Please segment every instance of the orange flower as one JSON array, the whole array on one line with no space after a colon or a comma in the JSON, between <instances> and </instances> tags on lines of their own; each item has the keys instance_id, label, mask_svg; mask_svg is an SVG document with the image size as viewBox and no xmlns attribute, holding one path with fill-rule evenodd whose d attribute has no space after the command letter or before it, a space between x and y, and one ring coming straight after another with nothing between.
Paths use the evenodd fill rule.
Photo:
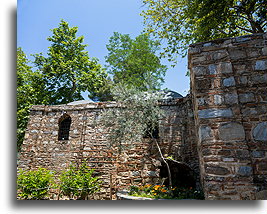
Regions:
<instances>
[{"instance_id":1,"label":"orange flower","mask_svg":"<svg viewBox=\"0 0 267 214\"><path fill-rule=\"evenodd\" d=\"M160 185L155 185L154 188L156 190L158 190L160 187Z\"/></svg>"}]
</instances>

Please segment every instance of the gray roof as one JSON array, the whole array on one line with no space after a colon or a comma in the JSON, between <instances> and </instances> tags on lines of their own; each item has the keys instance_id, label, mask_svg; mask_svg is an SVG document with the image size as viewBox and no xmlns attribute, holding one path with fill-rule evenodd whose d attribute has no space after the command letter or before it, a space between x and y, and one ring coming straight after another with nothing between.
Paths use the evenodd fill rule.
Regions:
<instances>
[{"instance_id":1,"label":"gray roof","mask_svg":"<svg viewBox=\"0 0 267 214\"><path fill-rule=\"evenodd\" d=\"M79 105L91 103L94 103L94 101L90 100L80 100L78 101L74 101L67 104L68 105Z\"/></svg>"},{"instance_id":2,"label":"gray roof","mask_svg":"<svg viewBox=\"0 0 267 214\"><path fill-rule=\"evenodd\" d=\"M172 99L182 98L183 96L180 94L174 91L169 90L165 90L163 91L164 95L163 100Z\"/></svg>"}]
</instances>

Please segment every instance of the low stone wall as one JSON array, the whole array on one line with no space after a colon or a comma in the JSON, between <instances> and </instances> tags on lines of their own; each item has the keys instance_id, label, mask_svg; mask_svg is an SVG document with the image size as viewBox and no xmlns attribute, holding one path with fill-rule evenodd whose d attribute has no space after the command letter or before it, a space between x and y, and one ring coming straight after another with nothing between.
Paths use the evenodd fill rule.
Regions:
<instances>
[{"instance_id":1,"label":"low stone wall","mask_svg":"<svg viewBox=\"0 0 267 214\"><path fill-rule=\"evenodd\" d=\"M267 189L267 184L267 69L267 45L266 34L256 34L236 38L222 39L201 43L191 45L189 49L189 66L191 73L191 83L195 116L195 122L198 133L198 142L202 181L205 193L207 199L229 199L233 200L256 199L256 193Z\"/></svg>"},{"instance_id":2,"label":"low stone wall","mask_svg":"<svg viewBox=\"0 0 267 214\"><path fill-rule=\"evenodd\" d=\"M117 148L108 144L107 139L108 132L97 122L103 108L116 108L116 103L88 103L90 104L72 105L42 106L34 106L32 107L26 133L18 163L18 168L27 169L34 169L41 167L56 171L58 174L72 163L80 162L85 159L89 166L95 169L95 172L101 177L102 183L102 188L100 193L94 196L94 199L103 199L107 200L116 198L115 193L119 190L125 189L130 185L137 185L151 183L158 183L160 176L160 172L161 160L156 145L152 143L149 139L145 139L142 143L135 144L119 153ZM194 125L191 104L191 99L187 97L179 99L166 101L162 102L161 108L166 112L166 116L159 121L159 143L163 153L166 157L171 156L177 160L184 161L194 169L197 175L199 172L198 159L196 158L197 150L194 135L187 136L194 131L194 127L189 126ZM71 124L69 134L69 140L58 140L59 121L63 114L69 115L71 119Z\"/></svg>"}]
</instances>

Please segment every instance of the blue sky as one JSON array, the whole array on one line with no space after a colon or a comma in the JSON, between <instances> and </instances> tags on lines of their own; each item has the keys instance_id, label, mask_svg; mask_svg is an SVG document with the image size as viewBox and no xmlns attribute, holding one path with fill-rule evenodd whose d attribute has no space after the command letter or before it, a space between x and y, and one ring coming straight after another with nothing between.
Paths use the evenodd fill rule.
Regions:
<instances>
[{"instance_id":1,"label":"blue sky","mask_svg":"<svg viewBox=\"0 0 267 214\"><path fill-rule=\"evenodd\" d=\"M58 27L60 20L63 19L68 22L70 26L78 26L78 36L83 35L85 38L83 43L88 44L87 49L90 57L95 57L99 59L101 64L105 64L104 58L107 54L106 45L115 31L124 34L130 34L133 38L140 34L144 28L143 19L140 14L144 8L141 0L18 0L17 5L17 46L22 48L29 59L32 59L30 55L41 52L45 54L50 44L46 38L52 35L51 29ZM185 76L187 69L187 59L179 58L177 66L174 69L166 59L161 62L169 67L165 77L165 82L162 88L168 88L178 92L183 95L186 95L189 88L189 77Z\"/></svg>"}]
</instances>

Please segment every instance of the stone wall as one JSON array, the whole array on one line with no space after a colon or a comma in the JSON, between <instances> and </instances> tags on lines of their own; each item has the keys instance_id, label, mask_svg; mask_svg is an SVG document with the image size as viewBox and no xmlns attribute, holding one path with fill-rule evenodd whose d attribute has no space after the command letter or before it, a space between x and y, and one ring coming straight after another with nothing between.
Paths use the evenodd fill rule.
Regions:
<instances>
[{"instance_id":1,"label":"stone wall","mask_svg":"<svg viewBox=\"0 0 267 214\"><path fill-rule=\"evenodd\" d=\"M101 177L102 182L102 188L100 193L94 196L94 199L114 199L116 191L125 189L130 185L137 185L151 183L158 183L160 176L160 168L162 164L156 145L152 143L150 139L144 139L143 143L138 143L120 153L116 147L111 147L107 141L108 132L97 122L103 108L116 108L116 103L88 103L90 104L72 105L40 106L33 106L30 112L30 116L24 140L21 151L19 155L18 168L27 169L35 169L39 167L44 167L57 172L57 174L68 167L70 163L79 163L85 159L90 167L94 168L96 173ZM161 108L166 112L166 116L159 121L159 143L165 157L170 156L179 161L184 161L194 170L196 175L199 175L199 171L197 151L194 129L193 111L190 96L185 98L168 100L161 103ZM71 123L69 135L69 140L58 140L59 120L65 113L71 117Z\"/></svg>"},{"instance_id":2,"label":"stone wall","mask_svg":"<svg viewBox=\"0 0 267 214\"><path fill-rule=\"evenodd\" d=\"M201 171L201 178L205 192L206 199L229 199L234 200L253 199L260 198L261 193L267 189L267 39L266 41L267 34L256 34L236 38L222 39L201 43L191 45L189 49L189 66L191 73L191 86L195 116L195 122L198 133L198 143Z\"/></svg>"}]
</instances>

